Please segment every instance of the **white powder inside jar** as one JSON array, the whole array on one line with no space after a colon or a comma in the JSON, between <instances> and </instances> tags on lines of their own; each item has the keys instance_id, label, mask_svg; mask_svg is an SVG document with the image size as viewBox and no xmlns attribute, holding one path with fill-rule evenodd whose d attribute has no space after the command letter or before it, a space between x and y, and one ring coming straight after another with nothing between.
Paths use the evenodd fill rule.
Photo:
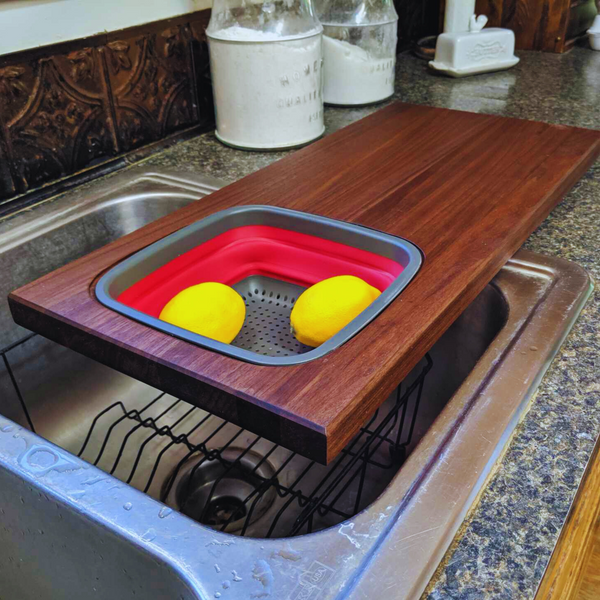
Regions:
<instances>
[{"instance_id":1,"label":"white powder inside jar","mask_svg":"<svg viewBox=\"0 0 600 600\"><path fill-rule=\"evenodd\" d=\"M274 32L264 31L242 27L238 25L235 25L210 33L210 37L231 41L244 41L249 42L254 41L258 42L271 41L286 41L305 38L314 36L320 33L319 28L299 35L294 35L282 36Z\"/></svg>"},{"instance_id":2,"label":"white powder inside jar","mask_svg":"<svg viewBox=\"0 0 600 600\"><path fill-rule=\"evenodd\" d=\"M323 36L324 78L324 101L331 104L350 105L366 104L384 99L394 94L395 64L395 58L374 58L366 51L358 46L327 36Z\"/></svg>"},{"instance_id":3,"label":"white powder inside jar","mask_svg":"<svg viewBox=\"0 0 600 600\"><path fill-rule=\"evenodd\" d=\"M317 138L323 133L322 66L322 53L321 36L319 30L298 36L283 37L271 32L263 32L238 26L233 26L209 33L210 56L217 124L217 135L223 142L235 146L250 148L281 148L303 144Z\"/></svg>"}]
</instances>

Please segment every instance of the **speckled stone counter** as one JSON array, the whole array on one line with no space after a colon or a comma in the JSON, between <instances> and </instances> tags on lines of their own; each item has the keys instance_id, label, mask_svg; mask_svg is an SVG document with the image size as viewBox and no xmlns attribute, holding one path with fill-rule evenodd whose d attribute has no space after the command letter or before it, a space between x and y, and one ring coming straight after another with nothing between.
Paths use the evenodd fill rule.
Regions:
<instances>
[{"instance_id":1,"label":"speckled stone counter","mask_svg":"<svg viewBox=\"0 0 600 600\"><path fill-rule=\"evenodd\" d=\"M500 465L426 592L429 599L532 598L542 577L600 430L600 292L596 292L546 375L531 408L520 425ZM425 63L407 54L398 57L397 99L414 103L600 129L600 53L578 47L567 56L522 52L520 65L509 71L458 80L449 79L430 74ZM572 260L586 268L596 280L600 279L600 163L596 164L527 242L527 249ZM232 181L278 160L286 153L257 153L234 150L223 146L210 133L150 158L146 164L205 173ZM382 107L357 109L328 109L325 116L328 134Z\"/></svg>"},{"instance_id":2,"label":"speckled stone counter","mask_svg":"<svg viewBox=\"0 0 600 600\"><path fill-rule=\"evenodd\" d=\"M434 577L426 594L429 599L532 598L542 577L600 430L600 293L596 291L543 380L538 393L494 475ZM509 71L456 81L429 73L426 63L406 54L398 58L397 100L415 103L600 129L600 53L578 47L566 56L522 52L520 65ZM572 260L583 266L596 279L600 279L600 163L596 164L526 243L527 249ZM286 153L243 152L225 147L211 134L207 134L177 145L146 160L145 165L208 174L231 182L282 158ZM327 134L380 109L381 105L365 109L326 109Z\"/></svg>"}]
</instances>

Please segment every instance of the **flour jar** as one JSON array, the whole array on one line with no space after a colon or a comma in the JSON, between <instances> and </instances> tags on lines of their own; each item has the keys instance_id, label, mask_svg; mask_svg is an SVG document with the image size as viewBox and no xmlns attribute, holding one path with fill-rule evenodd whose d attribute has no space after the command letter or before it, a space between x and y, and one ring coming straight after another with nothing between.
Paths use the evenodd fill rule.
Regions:
<instances>
[{"instance_id":1,"label":"flour jar","mask_svg":"<svg viewBox=\"0 0 600 600\"><path fill-rule=\"evenodd\" d=\"M316 12L323 26L324 90L324 103L349 106L369 104L381 101L393 95L394 91L398 18L392 0L316 0Z\"/></svg>"},{"instance_id":2,"label":"flour jar","mask_svg":"<svg viewBox=\"0 0 600 600\"><path fill-rule=\"evenodd\" d=\"M322 85L322 28L316 17L310 0L257 1L247 0L214 0L211 19L207 30L215 104L216 134L219 140L230 146L249 149L277 149L303 145L321 136L324 131Z\"/></svg>"}]
</instances>

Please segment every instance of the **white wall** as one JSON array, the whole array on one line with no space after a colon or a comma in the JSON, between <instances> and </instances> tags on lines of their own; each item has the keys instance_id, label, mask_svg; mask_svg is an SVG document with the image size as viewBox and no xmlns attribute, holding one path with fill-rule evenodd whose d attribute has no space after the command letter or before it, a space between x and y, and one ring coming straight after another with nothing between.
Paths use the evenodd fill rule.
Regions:
<instances>
[{"instance_id":1,"label":"white wall","mask_svg":"<svg viewBox=\"0 0 600 600\"><path fill-rule=\"evenodd\" d=\"M83 37L99 33L113 31L206 8L211 5L211 0L0 0L0 55L25 49Z\"/></svg>"}]
</instances>

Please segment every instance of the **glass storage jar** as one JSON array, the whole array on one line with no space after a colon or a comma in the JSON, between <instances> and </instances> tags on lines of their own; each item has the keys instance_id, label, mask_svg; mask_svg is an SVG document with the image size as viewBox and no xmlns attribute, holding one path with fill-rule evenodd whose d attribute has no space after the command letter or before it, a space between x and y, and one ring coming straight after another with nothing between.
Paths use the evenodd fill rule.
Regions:
<instances>
[{"instance_id":1,"label":"glass storage jar","mask_svg":"<svg viewBox=\"0 0 600 600\"><path fill-rule=\"evenodd\" d=\"M216 136L224 143L235 147L254 149L276 149L302 145L320 137L323 132L322 63L322 28L316 17L310 0L255 1L251 0L214 0L211 18L207 31L209 46L216 115Z\"/></svg>"},{"instance_id":2,"label":"glass storage jar","mask_svg":"<svg viewBox=\"0 0 600 600\"><path fill-rule=\"evenodd\" d=\"M337 105L361 105L379 102L393 95L394 91L398 17L392 0L316 0L316 9L317 15L323 26L324 90L324 103Z\"/></svg>"}]
</instances>

